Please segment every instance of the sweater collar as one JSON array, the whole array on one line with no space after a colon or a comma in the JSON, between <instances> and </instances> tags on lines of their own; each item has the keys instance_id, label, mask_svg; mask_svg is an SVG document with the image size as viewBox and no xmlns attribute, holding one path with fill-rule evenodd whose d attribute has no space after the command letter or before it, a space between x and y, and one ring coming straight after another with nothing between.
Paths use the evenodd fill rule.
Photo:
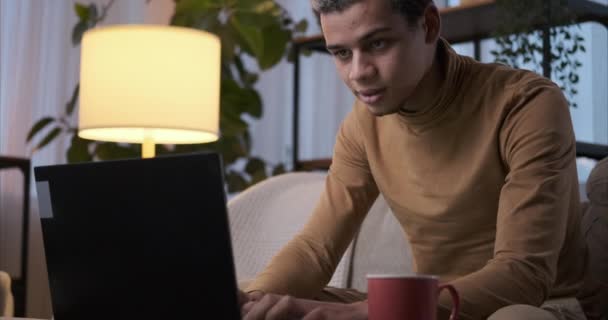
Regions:
<instances>
[{"instance_id":1,"label":"sweater collar","mask_svg":"<svg viewBox=\"0 0 608 320\"><path fill-rule=\"evenodd\" d=\"M445 39L440 38L437 47L437 54L444 78L435 98L428 106L415 111L411 111L399 110L397 116L404 121L407 126L418 131L423 131L424 129L432 127L441 121L447 113L448 108L452 102L459 94L465 72L466 63L466 59L455 52Z\"/></svg>"}]
</instances>

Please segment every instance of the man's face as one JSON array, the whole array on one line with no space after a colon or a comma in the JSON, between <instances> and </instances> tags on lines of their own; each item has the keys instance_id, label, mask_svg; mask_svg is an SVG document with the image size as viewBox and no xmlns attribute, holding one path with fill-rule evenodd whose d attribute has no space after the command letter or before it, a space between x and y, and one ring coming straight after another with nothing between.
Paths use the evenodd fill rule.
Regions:
<instances>
[{"instance_id":1,"label":"man's face","mask_svg":"<svg viewBox=\"0 0 608 320\"><path fill-rule=\"evenodd\" d=\"M343 81L351 89L358 99L367 105L370 112L376 116L380 116L397 112L414 92L418 84L431 64L434 56L434 47L432 41L426 41L426 29L422 18L415 27L408 24L404 16L392 10L388 0L363 0L354 4L342 12L334 12L321 15L321 24L328 49L334 57L337 69Z\"/></svg>"}]
</instances>

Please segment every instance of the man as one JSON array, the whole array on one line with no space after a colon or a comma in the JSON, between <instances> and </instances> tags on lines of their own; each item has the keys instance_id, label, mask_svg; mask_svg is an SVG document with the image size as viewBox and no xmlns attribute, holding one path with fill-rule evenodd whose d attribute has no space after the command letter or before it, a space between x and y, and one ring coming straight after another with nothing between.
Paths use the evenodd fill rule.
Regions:
<instances>
[{"instance_id":1,"label":"man","mask_svg":"<svg viewBox=\"0 0 608 320\"><path fill-rule=\"evenodd\" d=\"M585 267L585 244L580 231L578 185L575 161L575 142L567 103L558 86L536 74L495 64L483 64L456 54L440 36L440 16L432 0L311 0L318 14L328 50L333 55L338 73L357 98L354 108L344 121L338 134L325 190L308 224L271 262L242 295L244 319L367 319L367 305L363 293L324 288L374 200L381 192L409 237L418 273L437 275L457 288L461 297L461 319L584 319L576 296L580 289ZM441 295L438 310L439 319L446 319L451 305L447 295ZM344 303L319 302L328 299Z\"/></svg>"}]
</instances>

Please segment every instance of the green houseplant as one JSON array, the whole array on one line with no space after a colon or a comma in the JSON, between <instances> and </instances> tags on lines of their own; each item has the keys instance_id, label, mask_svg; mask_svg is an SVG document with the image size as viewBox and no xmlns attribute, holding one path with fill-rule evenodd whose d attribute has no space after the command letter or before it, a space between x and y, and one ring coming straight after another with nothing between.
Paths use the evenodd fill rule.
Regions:
<instances>
[{"instance_id":1,"label":"green houseplant","mask_svg":"<svg viewBox=\"0 0 608 320\"><path fill-rule=\"evenodd\" d=\"M220 116L220 139L214 143L189 145L156 145L157 154L194 152L199 151L215 151L222 155L226 170L225 174L229 192L239 191L272 175L285 172L284 165L270 165L263 159L251 156L251 137L246 117L257 119L263 115L263 105L261 97L254 86L258 78L257 70L266 70L277 64L290 50L292 38L300 32L304 32L307 26L305 19L296 24L286 11L273 0L175 0L175 10L171 20L171 25L201 29L214 33L220 37L222 45ZM140 145L114 143L85 140L78 137L76 120L74 116L77 107L79 88L77 84L70 99L66 104L65 111L63 115L43 117L33 125L26 139L28 143L33 143L33 153L44 147L62 135L67 135L70 140L66 155L68 163L123 158L137 158L141 153ZM79 20L72 29L72 46L78 46L85 31L95 26L104 19L114 0L110 0L106 5L99 8L94 4L87 5L76 4L74 8ZM245 162L244 170L237 170L234 165L238 160Z\"/></svg>"},{"instance_id":2,"label":"green houseplant","mask_svg":"<svg viewBox=\"0 0 608 320\"><path fill-rule=\"evenodd\" d=\"M498 19L498 27L495 33L496 49L491 52L496 62L504 63L517 68L522 67L531 67L532 70L549 77L559 85L573 107L577 107L573 99L578 92L575 86L579 83L578 69L583 65L577 58L577 53L585 52L584 39L580 33L580 26L576 25L576 17L569 8L566 0L496 0ZM548 41L543 43L543 37L545 33L549 33Z\"/></svg>"}]
</instances>

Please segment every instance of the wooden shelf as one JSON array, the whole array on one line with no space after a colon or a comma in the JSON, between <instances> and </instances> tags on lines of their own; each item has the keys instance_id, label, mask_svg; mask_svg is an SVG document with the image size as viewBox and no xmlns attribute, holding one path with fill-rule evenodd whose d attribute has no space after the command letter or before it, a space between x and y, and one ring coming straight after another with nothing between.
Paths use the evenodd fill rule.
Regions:
<instances>
[{"instance_id":1,"label":"wooden shelf","mask_svg":"<svg viewBox=\"0 0 608 320\"><path fill-rule=\"evenodd\" d=\"M451 43L459 43L489 38L496 29L498 24L497 13L497 6L493 0L483 0L478 3L439 9L442 20L442 26L441 35ZM608 6L589 0L568 0L568 7L577 15L579 23L593 21L608 25ZM298 38L294 40L295 44L303 48L316 51L325 51L324 39L322 35L316 35L312 36Z\"/></svg>"},{"instance_id":2,"label":"wooden shelf","mask_svg":"<svg viewBox=\"0 0 608 320\"><path fill-rule=\"evenodd\" d=\"M457 43L470 41L480 39L490 38L492 34L496 29L498 25L497 6L493 1L487 1L484 3L463 7L453 7L440 10L442 18L442 36L452 43ZM588 0L568 0L567 5L577 17L578 23L593 21L608 25L608 6L604 5Z\"/></svg>"},{"instance_id":3,"label":"wooden shelf","mask_svg":"<svg viewBox=\"0 0 608 320\"><path fill-rule=\"evenodd\" d=\"M581 142L576 142L576 153L577 157L585 157L597 160L600 160L608 156L608 145L602 145L598 144Z\"/></svg>"}]
</instances>

